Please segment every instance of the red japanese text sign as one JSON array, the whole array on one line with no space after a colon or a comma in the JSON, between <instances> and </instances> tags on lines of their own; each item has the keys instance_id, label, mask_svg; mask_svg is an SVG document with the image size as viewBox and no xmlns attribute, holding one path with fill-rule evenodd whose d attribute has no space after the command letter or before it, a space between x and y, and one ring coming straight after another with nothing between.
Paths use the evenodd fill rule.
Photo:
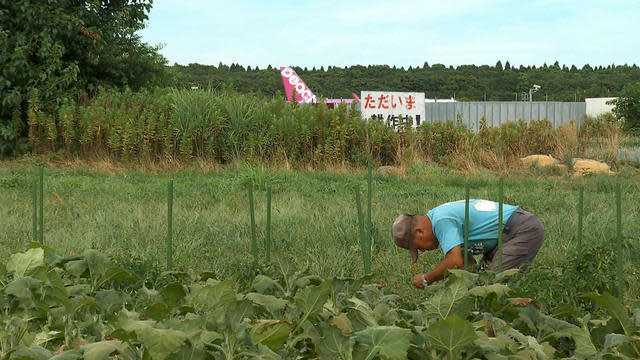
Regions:
<instances>
[{"instance_id":1,"label":"red japanese text sign","mask_svg":"<svg viewBox=\"0 0 640 360\"><path fill-rule=\"evenodd\" d=\"M384 120L388 125L396 127L401 124L406 123L411 119L414 127L420 124L425 118L425 102L424 93L406 92L365 91L361 91L361 111L363 118L374 118Z\"/></svg>"}]
</instances>

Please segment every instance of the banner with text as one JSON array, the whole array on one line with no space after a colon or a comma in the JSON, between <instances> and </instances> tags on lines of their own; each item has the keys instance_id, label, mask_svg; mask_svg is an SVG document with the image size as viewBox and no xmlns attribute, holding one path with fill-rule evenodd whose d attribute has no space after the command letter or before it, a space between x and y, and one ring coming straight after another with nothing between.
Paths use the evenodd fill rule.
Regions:
<instances>
[{"instance_id":1,"label":"banner with text","mask_svg":"<svg viewBox=\"0 0 640 360\"><path fill-rule=\"evenodd\" d=\"M412 126L418 126L425 118L425 100L424 93L406 92L365 91L361 91L361 112L363 118L375 118L384 121L387 125L395 127L407 123L412 119Z\"/></svg>"}]
</instances>

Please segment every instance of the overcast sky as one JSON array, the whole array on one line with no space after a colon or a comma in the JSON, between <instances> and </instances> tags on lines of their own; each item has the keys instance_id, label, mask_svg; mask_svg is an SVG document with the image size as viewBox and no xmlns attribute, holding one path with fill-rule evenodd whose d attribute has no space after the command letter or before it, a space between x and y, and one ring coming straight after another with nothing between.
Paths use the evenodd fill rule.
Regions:
<instances>
[{"instance_id":1,"label":"overcast sky","mask_svg":"<svg viewBox=\"0 0 640 360\"><path fill-rule=\"evenodd\" d=\"M252 0L154 0L147 27L141 33L145 41L153 45L164 44L163 54L171 63L187 64L195 63L216 65L220 62L263 67L289 65L307 67L382 64L401 66L421 66L425 61L455 66L460 64L493 65L499 60L504 64L507 60L513 65L540 65L557 61L561 64L576 65L640 64L640 0L563 1L445 0L388 0L384 1L290 0L282 1Z\"/></svg>"}]
</instances>

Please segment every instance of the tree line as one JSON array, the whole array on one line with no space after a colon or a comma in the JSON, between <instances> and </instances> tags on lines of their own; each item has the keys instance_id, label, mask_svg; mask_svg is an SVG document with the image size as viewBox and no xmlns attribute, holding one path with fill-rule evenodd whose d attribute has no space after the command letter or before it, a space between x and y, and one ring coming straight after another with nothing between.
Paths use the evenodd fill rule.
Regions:
<instances>
[{"instance_id":1,"label":"tree line","mask_svg":"<svg viewBox=\"0 0 640 360\"><path fill-rule=\"evenodd\" d=\"M552 65L512 67L509 62L498 61L494 66L484 65L463 65L455 67L425 62L422 67L401 67L381 65L338 67L302 68L294 66L295 70L316 95L328 98L351 98L352 91L358 95L361 90L402 91L424 92L427 98L455 98L459 101L505 101L522 100L534 83L542 87L533 97L533 101L582 101L586 97L600 97L617 96L627 84L640 81L640 66L632 65L583 66L579 68L574 65L560 65L557 61ZM167 68L172 75L174 84L185 87L217 88L225 84L232 84L235 90L244 93L253 93L271 96L284 92L278 67L259 68L237 64L226 65L221 63L217 66L193 63L188 65L175 64Z\"/></svg>"}]
</instances>

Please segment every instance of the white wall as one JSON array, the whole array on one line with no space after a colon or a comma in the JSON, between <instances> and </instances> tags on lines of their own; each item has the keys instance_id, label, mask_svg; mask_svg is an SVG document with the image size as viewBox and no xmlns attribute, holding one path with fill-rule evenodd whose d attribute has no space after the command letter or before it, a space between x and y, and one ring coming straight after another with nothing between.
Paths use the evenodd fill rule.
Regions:
<instances>
[{"instance_id":1,"label":"white wall","mask_svg":"<svg viewBox=\"0 0 640 360\"><path fill-rule=\"evenodd\" d=\"M594 117L611 111L614 106L606 104L607 101L618 99L615 97L607 97L603 98L585 98L586 106L586 115Z\"/></svg>"}]
</instances>

